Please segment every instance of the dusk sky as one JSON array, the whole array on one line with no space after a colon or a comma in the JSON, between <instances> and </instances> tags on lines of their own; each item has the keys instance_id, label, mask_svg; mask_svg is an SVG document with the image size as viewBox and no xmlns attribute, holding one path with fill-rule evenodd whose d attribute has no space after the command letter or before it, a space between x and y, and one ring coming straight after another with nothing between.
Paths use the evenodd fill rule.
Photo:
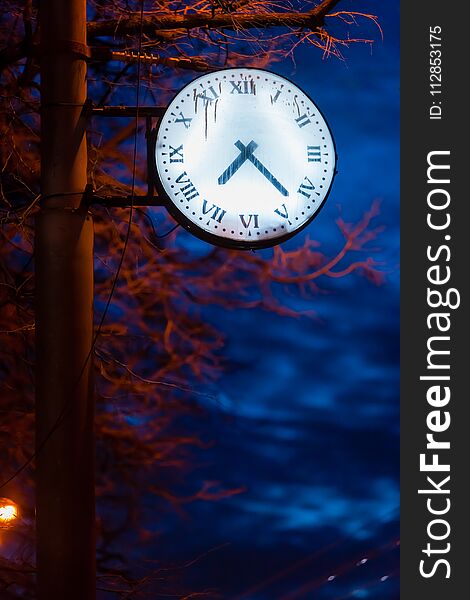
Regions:
<instances>
[{"instance_id":1,"label":"dusk sky","mask_svg":"<svg viewBox=\"0 0 470 600\"><path fill-rule=\"evenodd\" d=\"M300 310L313 309L317 317L292 319L257 311L207 310L207 318L224 324L226 373L215 385L203 390L215 398L201 401L203 412L193 423L211 446L197 452L190 483L217 481L227 489L245 488L245 492L217 502L195 502L184 507L186 516L168 514L152 553L177 566L201 557L182 574L191 590L214 589L225 599L244 598L254 600L309 598L335 600L347 598L398 599L399 413L399 7L397 2L363 1L360 9L378 14L384 37L371 25L370 34L376 41L374 45L354 45L344 50L345 60L324 59L317 49L302 47L297 51L295 67L290 61L274 65L273 70L290 78L310 95L326 116L336 141L339 171L326 206L305 232L286 243L290 249L300 245L305 234L321 242L323 251L332 256L340 246L342 238L335 223L340 213L346 221L358 220L376 198L381 201L381 210L376 222L386 229L372 245L386 275L384 284L377 286L358 275L323 283L323 293L308 301L292 297L289 304ZM156 507L148 506L149 516Z\"/></svg>"},{"instance_id":2,"label":"dusk sky","mask_svg":"<svg viewBox=\"0 0 470 600\"><path fill-rule=\"evenodd\" d=\"M7 442L0 463L0 597L48 600L173 599L188 600L400 600L400 2L383 0L133 1L82 0L35 2L8 0L0 24L2 159L1 336L2 434ZM420 466L418 454L404 457L406 467ZM440 58L429 64L431 78L441 72ZM422 529L434 541L430 528L444 522L437 518ZM435 337L428 338L428 362L439 352L431 350ZM451 167L428 160L429 171ZM408 342L401 348L419 357Z\"/></svg>"}]
</instances>

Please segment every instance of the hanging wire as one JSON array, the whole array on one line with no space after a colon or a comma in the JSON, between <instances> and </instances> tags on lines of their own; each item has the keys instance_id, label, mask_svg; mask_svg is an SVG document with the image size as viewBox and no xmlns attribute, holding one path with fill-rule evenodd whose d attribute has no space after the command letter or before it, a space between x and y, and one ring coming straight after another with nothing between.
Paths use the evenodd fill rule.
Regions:
<instances>
[{"instance_id":1,"label":"hanging wire","mask_svg":"<svg viewBox=\"0 0 470 600\"><path fill-rule=\"evenodd\" d=\"M140 23L138 45L139 57L137 61L137 80L135 126L132 171L131 198L127 228L124 243L119 262L108 297L107 301L96 331L89 351L81 369L74 387L78 385L93 354L98 339L100 335L113 298L124 260L129 242L133 219L135 194L136 166L137 152L138 123L140 103L141 62L140 58L142 48L143 32L144 8L144 0L140 0ZM23 472L37 457L43 449L51 437L60 426L64 418L71 407L74 395L70 394L71 401L66 402L52 427L30 456L9 478L0 484L0 490L6 486Z\"/></svg>"},{"instance_id":2,"label":"hanging wire","mask_svg":"<svg viewBox=\"0 0 470 600\"><path fill-rule=\"evenodd\" d=\"M134 207L135 211L139 213L143 217L145 218L151 228L153 236L156 240L163 239L167 237L177 229L181 226L176 224L163 234L157 234L152 218L147 213L147 212L138 207Z\"/></svg>"}]
</instances>

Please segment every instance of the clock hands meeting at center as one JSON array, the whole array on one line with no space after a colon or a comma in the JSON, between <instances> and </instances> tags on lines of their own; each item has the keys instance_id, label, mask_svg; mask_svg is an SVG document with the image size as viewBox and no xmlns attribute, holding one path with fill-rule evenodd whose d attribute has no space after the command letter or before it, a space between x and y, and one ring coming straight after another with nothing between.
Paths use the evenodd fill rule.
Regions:
<instances>
[{"instance_id":1,"label":"clock hands meeting at center","mask_svg":"<svg viewBox=\"0 0 470 600\"><path fill-rule=\"evenodd\" d=\"M229 180L244 163L248 160L266 177L283 196L288 196L289 194L287 190L253 154L254 151L258 146L253 140L246 146L239 140L234 144L240 151L240 153L236 158L222 174L218 179L219 186L228 182Z\"/></svg>"}]
</instances>

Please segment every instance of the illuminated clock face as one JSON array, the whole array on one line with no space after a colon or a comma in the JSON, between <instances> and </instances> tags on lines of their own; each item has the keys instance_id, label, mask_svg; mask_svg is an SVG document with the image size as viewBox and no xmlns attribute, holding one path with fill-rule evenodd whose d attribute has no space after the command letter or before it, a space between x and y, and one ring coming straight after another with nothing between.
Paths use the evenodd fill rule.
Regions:
<instances>
[{"instance_id":1,"label":"illuminated clock face","mask_svg":"<svg viewBox=\"0 0 470 600\"><path fill-rule=\"evenodd\" d=\"M160 122L156 140L155 153L158 187L166 198L170 212L180 223L197 236L217 245L247 249L273 246L289 238L308 224L316 214L327 197L335 172L336 155L333 138L324 118L317 107L307 95L285 78L263 70L244 68L234 68L206 74L183 88L172 101Z\"/></svg>"}]
</instances>

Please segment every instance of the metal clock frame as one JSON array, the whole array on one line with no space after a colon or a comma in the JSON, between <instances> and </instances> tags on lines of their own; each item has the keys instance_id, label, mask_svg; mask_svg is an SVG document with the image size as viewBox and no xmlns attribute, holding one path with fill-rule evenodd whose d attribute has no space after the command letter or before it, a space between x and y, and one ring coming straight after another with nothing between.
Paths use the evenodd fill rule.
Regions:
<instances>
[{"instance_id":1,"label":"metal clock frame","mask_svg":"<svg viewBox=\"0 0 470 600\"><path fill-rule=\"evenodd\" d=\"M148 158L148 166L152 165L151 178L159 195L168 211L177 222L194 236L210 244L232 249L253 250L274 247L290 239L303 230L316 218L323 207L330 193L337 171L338 158L335 141L329 124L324 114L309 95L301 90L304 95L310 100L324 120L328 128L332 141L335 158L335 167L331 181L323 199L316 211L308 220L293 231L268 240L254 241L242 241L232 240L206 231L194 224L183 212L179 210L166 191L159 175L156 163L156 144L159 133L170 105L177 96L186 89L191 87L202 78L207 76L207 73L192 80L174 94L167 107L164 114L160 118L148 148L152 148L152 161ZM297 88L296 84L288 78L265 69L258 69L254 67L231 67L217 70L217 72L230 71L238 69L258 71L283 78Z\"/></svg>"}]
</instances>

